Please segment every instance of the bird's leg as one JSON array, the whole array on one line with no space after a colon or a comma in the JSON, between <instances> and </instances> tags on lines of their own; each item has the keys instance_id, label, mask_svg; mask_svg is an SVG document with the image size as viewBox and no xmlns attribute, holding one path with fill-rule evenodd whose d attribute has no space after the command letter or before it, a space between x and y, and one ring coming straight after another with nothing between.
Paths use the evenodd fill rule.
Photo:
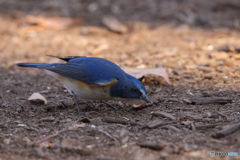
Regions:
<instances>
[{"instance_id":1,"label":"bird's leg","mask_svg":"<svg viewBox=\"0 0 240 160\"><path fill-rule=\"evenodd\" d=\"M118 108L114 106L113 106L110 104L106 102L101 100L101 102L105 104L111 108L115 110L118 110Z\"/></svg>"},{"instance_id":2,"label":"bird's leg","mask_svg":"<svg viewBox=\"0 0 240 160\"><path fill-rule=\"evenodd\" d=\"M73 91L70 93L72 93L75 103L76 107L78 111L78 114L81 115L82 115L82 111L81 113L79 105L77 99L77 98Z\"/></svg>"}]
</instances>

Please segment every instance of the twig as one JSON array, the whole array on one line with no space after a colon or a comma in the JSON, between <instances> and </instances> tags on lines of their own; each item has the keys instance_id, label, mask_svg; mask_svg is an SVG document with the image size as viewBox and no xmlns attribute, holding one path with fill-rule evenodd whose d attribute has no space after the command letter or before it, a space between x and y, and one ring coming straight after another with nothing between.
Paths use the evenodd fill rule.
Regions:
<instances>
[{"instance_id":1,"label":"twig","mask_svg":"<svg viewBox=\"0 0 240 160\"><path fill-rule=\"evenodd\" d=\"M203 129L210 128L214 128L221 125L226 125L230 123L217 123L213 124L199 125L195 126L196 129Z\"/></svg>"},{"instance_id":2,"label":"twig","mask_svg":"<svg viewBox=\"0 0 240 160\"><path fill-rule=\"evenodd\" d=\"M220 112L217 112L219 115L226 118L226 120L229 120L229 117L224 114Z\"/></svg>"},{"instance_id":3,"label":"twig","mask_svg":"<svg viewBox=\"0 0 240 160\"><path fill-rule=\"evenodd\" d=\"M58 130L55 134L47 136L39 140L32 144L34 145L34 146L38 144L46 141L51 138L58 136L59 134L64 132L68 130L68 128L64 128L66 129L63 129L59 131Z\"/></svg>"},{"instance_id":4,"label":"twig","mask_svg":"<svg viewBox=\"0 0 240 160\"><path fill-rule=\"evenodd\" d=\"M190 122L192 130L195 131L196 131L195 125L194 125L193 121Z\"/></svg>"},{"instance_id":5,"label":"twig","mask_svg":"<svg viewBox=\"0 0 240 160\"><path fill-rule=\"evenodd\" d=\"M106 105L114 110L118 110L118 108L104 101L100 101L105 104L106 104Z\"/></svg>"},{"instance_id":6,"label":"twig","mask_svg":"<svg viewBox=\"0 0 240 160\"><path fill-rule=\"evenodd\" d=\"M176 117L169 113L167 113L163 111L158 111L150 113L153 115L159 116L170 119L171 120L176 120L177 118Z\"/></svg>"},{"instance_id":7,"label":"twig","mask_svg":"<svg viewBox=\"0 0 240 160\"><path fill-rule=\"evenodd\" d=\"M201 118L190 118L192 119L177 120L178 121L165 122L159 121L158 123L158 121L155 123L146 124L146 125L141 128L146 128L153 129L166 125L170 125L175 124L179 122L190 121L198 121L203 119Z\"/></svg>"},{"instance_id":8,"label":"twig","mask_svg":"<svg viewBox=\"0 0 240 160\"><path fill-rule=\"evenodd\" d=\"M108 137L113 140L117 141L116 138L115 138L112 136L107 132L102 130L97 130L102 133L103 133Z\"/></svg>"}]
</instances>

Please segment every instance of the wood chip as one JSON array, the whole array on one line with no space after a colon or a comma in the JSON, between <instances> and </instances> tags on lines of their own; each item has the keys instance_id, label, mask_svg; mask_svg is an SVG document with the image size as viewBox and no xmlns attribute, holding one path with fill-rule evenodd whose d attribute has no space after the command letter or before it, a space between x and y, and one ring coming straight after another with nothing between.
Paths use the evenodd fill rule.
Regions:
<instances>
[{"instance_id":1,"label":"wood chip","mask_svg":"<svg viewBox=\"0 0 240 160\"><path fill-rule=\"evenodd\" d=\"M155 111L157 112L153 112L152 115L154 115L162 117L167 118L171 120L176 120L176 117L169 113L168 113L161 111Z\"/></svg>"},{"instance_id":2,"label":"wood chip","mask_svg":"<svg viewBox=\"0 0 240 160\"><path fill-rule=\"evenodd\" d=\"M130 120L127 120L123 118L108 117L106 117L102 120L108 123L117 123L125 125L131 124L132 125L139 125L139 124Z\"/></svg>"},{"instance_id":3,"label":"wood chip","mask_svg":"<svg viewBox=\"0 0 240 160\"><path fill-rule=\"evenodd\" d=\"M46 105L48 103L46 98L39 93L33 93L28 99L31 103L37 105L38 104L42 105L45 104Z\"/></svg>"},{"instance_id":4,"label":"wood chip","mask_svg":"<svg viewBox=\"0 0 240 160\"><path fill-rule=\"evenodd\" d=\"M110 30L114 32L121 33L126 33L128 30L127 26L126 26L114 17L112 16L104 16L102 20L102 23Z\"/></svg>"},{"instance_id":5,"label":"wood chip","mask_svg":"<svg viewBox=\"0 0 240 160\"><path fill-rule=\"evenodd\" d=\"M167 125L166 128L171 131L175 133L179 133L183 131L179 129L174 126L170 125Z\"/></svg>"},{"instance_id":6,"label":"wood chip","mask_svg":"<svg viewBox=\"0 0 240 160\"><path fill-rule=\"evenodd\" d=\"M219 60L225 60L229 58L229 57L228 53L224 52L214 52L216 53L212 53L211 56L216 59Z\"/></svg>"},{"instance_id":7,"label":"wood chip","mask_svg":"<svg viewBox=\"0 0 240 160\"><path fill-rule=\"evenodd\" d=\"M216 139L224 137L229 135L237 131L238 130L240 130L240 123L236 123L238 124L234 124L226 128L211 135L211 137L216 138Z\"/></svg>"},{"instance_id":8,"label":"wood chip","mask_svg":"<svg viewBox=\"0 0 240 160\"><path fill-rule=\"evenodd\" d=\"M144 142L138 142L137 145L144 148L148 148L153 150L157 150L158 151L163 149L164 147L164 145L158 142L154 141L146 141Z\"/></svg>"},{"instance_id":9,"label":"wood chip","mask_svg":"<svg viewBox=\"0 0 240 160\"><path fill-rule=\"evenodd\" d=\"M75 18L75 19L68 17L51 17L35 16L27 16L26 18L26 22L30 24L37 24L37 25L42 27L45 28L53 29L57 30L61 30L66 29L74 25L78 24L82 22L82 18Z\"/></svg>"},{"instance_id":10,"label":"wood chip","mask_svg":"<svg viewBox=\"0 0 240 160\"><path fill-rule=\"evenodd\" d=\"M226 125L229 123L216 123L218 124L215 123L213 124L207 124L199 125L195 125L195 128L198 129L203 129L214 128L221 125Z\"/></svg>"},{"instance_id":11,"label":"wood chip","mask_svg":"<svg viewBox=\"0 0 240 160\"><path fill-rule=\"evenodd\" d=\"M201 66L196 67L198 68L198 70L202 71L207 73L215 71L213 70L215 69L211 67Z\"/></svg>"},{"instance_id":12,"label":"wood chip","mask_svg":"<svg viewBox=\"0 0 240 160\"><path fill-rule=\"evenodd\" d=\"M171 124L168 122L164 122L158 119L157 119L153 121L152 121L147 124L146 123L146 127L150 129L154 129L164 125Z\"/></svg>"},{"instance_id":13,"label":"wood chip","mask_svg":"<svg viewBox=\"0 0 240 160\"><path fill-rule=\"evenodd\" d=\"M49 117L45 117L40 119L41 121L46 122L53 122L55 119L55 117L51 116Z\"/></svg>"},{"instance_id":14,"label":"wood chip","mask_svg":"<svg viewBox=\"0 0 240 160\"><path fill-rule=\"evenodd\" d=\"M191 104L224 104L231 103L232 101L232 99L223 97L194 97L189 99L191 102Z\"/></svg>"}]
</instances>

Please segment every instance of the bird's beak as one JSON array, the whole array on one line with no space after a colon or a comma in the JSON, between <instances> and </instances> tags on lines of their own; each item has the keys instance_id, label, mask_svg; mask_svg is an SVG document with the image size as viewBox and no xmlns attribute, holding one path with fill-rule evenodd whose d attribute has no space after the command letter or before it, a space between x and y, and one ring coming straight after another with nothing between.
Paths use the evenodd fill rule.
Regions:
<instances>
[{"instance_id":1,"label":"bird's beak","mask_svg":"<svg viewBox=\"0 0 240 160\"><path fill-rule=\"evenodd\" d=\"M153 102L146 97L147 96L143 96L139 99L141 99L147 102L147 105L150 105L148 106L153 105Z\"/></svg>"}]
</instances>

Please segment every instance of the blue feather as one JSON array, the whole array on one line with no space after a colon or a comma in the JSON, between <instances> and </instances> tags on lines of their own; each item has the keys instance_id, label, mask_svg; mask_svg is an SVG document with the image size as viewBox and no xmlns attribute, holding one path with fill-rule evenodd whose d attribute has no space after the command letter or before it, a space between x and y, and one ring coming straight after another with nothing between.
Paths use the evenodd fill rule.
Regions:
<instances>
[{"instance_id":1,"label":"blue feather","mask_svg":"<svg viewBox=\"0 0 240 160\"><path fill-rule=\"evenodd\" d=\"M16 66L25 67L32 67L36 68L45 67L50 67L61 64L63 63L58 63L48 64L34 63L19 63L15 65L18 65Z\"/></svg>"},{"instance_id":2,"label":"blue feather","mask_svg":"<svg viewBox=\"0 0 240 160\"><path fill-rule=\"evenodd\" d=\"M115 80L115 79L118 80L125 76L126 73L118 66L115 64L107 60L101 58L91 57L78 57L80 58L75 58L70 60L66 63L43 64L31 63L21 63L17 64L18 66L25 67L33 67L48 70L73 79L78 80L87 84L92 85L102 85L107 84Z\"/></svg>"}]
</instances>

